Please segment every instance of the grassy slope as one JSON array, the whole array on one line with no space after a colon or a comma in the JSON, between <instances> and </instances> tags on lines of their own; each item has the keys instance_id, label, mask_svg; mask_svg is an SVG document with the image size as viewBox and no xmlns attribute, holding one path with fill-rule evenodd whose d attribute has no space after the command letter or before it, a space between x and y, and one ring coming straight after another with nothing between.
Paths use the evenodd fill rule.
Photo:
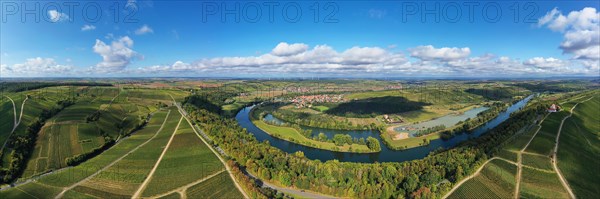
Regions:
<instances>
[{"instance_id":1,"label":"grassy slope","mask_svg":"<svg viewBox=\"0 0 600 199\"><path fill-rule=\"evenodd\" d=\"M347 152L352 148L352 152L357 149L361 151L369 151L368 147L365 145L352 144L352 145L337 146L333 143L327 142L322 142L306 138L302 135L296 129L289 127L285 127L270 125L260 120L253 120L252 122L259 128L266 132L270 134L288 141L311 147L327 150Z\"/></svg>"},{"instance_id":2,"label":"grassy slope","mask_svg":"<svg viewBox=\"0 0 600 199\"><path fill-rule=\"evenodd\" d=\"M598 137L600 134L600 123L598 122L599 116L598 110L600 110L600 99L597 94L593 99L578 105L574 110L574 116L566 120L561 134L558 153L558 166L577 197L582 198L593 198L600 195L600 174L597 169L600 167L600 160L597 155L600 154L600 141ZM586 97L580 100L588 99L590 97Z\"/></svg>"}]
</instances>

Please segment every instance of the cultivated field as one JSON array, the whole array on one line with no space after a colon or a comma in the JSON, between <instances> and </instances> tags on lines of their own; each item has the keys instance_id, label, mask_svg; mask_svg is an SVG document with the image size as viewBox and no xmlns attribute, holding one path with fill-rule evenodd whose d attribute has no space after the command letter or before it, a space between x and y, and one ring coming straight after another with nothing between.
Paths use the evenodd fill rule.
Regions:
<instances>
[{"instance_id":1,"label":"cultivated field","mask_svg":"<svg viewBox=\"0 0 600 199\"><path fill-rule=\"evenodd\" d=\"M164 193L169 191L192 183L221 170L224 169L224 166L215 155L202 141L187 122L183 119L172 141L153 175L144 190L142 196L146 197Z\"/></svg>"},{"instance_id":2,"label":"cultivated field","mask_svg":"<svg viewBox=\"0 0 600 199\"><path fill-rule=\"evenodd\" d=\"M600 141L598 137L600 134L600 123L598 122L600 106L600 99L597 92L578 100L582 101L592 96L595 98L578 105L574 110L574 115L570 118L566 120L561 134L558 153L558 167L577 197L582 198L593 198L600 195L600 173L598 170L600 163L598 156L600 153Z\"/></svg>"},{"instance_id":3,"label":"cultivated field","mask_svg":"<svg viewBox=\"0 0 600 199\"><path fill-rule=\"evenodd\" d=\"M462 185L454 192L448 198L513 198L515 186L516 165L507 162L503 160L493 160L485 165L482 171L475 177L469 180Z\"/></svg>"}]
</instances>

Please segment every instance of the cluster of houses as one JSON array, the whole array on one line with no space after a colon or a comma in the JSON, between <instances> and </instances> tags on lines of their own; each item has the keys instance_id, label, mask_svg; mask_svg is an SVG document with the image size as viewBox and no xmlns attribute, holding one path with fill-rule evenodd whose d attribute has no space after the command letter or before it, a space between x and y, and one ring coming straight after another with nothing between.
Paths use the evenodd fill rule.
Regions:
<instances>
[{"instance_id":1,"label":"cluster of houses","mask_svg":"<svg viewBox=\"0 0 600 199\"><path fill-rule=\"evenodd\" d=\"M295 106L297 108L301 108L308 107L308 108L312 107L313 102L314 103L337 103L345 101L342 95L303 95L294 98L290 100Z\"/></svg>"}]
</instances>

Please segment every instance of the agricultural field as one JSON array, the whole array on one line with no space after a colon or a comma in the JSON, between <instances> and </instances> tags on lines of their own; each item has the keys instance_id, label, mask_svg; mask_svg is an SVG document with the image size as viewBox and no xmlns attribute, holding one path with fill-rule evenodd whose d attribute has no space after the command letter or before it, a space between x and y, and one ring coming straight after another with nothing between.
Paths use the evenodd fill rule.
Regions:
<instances>
[{"instance_id":1,"label":"agricultural field","mask_svg":"<svg viewBox=\"0 0 600 199\"><path fill-rule=\"evenodd\" d=\"M597 136L600 135L600 124L598 121L598 110L600 110L600 99L597 92L576 100L583 101L594 95L594 98L578 105L574 110L573 116L565 121L560 138L557 160L559 169L578 198L593 198L600 195L600 188L596 185L600 184L600 174L598 171L598 165L600 165L600 160L597 155L600 154L600 141Z\"/></svg>"},{"instance_id":2,"label":"agricultural field","mask_svg":"<svg viewBox=\"0 0 600 199\"><path fill-rule=\"evenodd\" d=\"M220 161L216 155L206 146L194 131L185 118L180 124L173 138L157 168L147 185L143 190L142 196L147 197L161 194L180 187L190 184L214 173L224 169L224 165Z\"/></svg>"},{"instance_id":3,"label":"agricultural field","mask_svg":"<svg viewBox=\"0 0 600 199\"><path fill-rule=\"evenodd\" d=\"M570 198L567 192L562 185L556 173L552 171L549 171L534 169L527 167L523 167L521 179L520 197L525 198Z\"/></svg>"},{"instance_id":4,"label":"agricultural field","mask_svg":"<svg viewBox=\"0 0 600 199\"><path fill-rule=\"evenodd\" d=\"M238 191L231 191L233 190L237 190L235 186L232 182L231 179L225 171L205 181L188 188L185 192L188 198L221 198L225 199L236 198L241 198L244 196Z\"/></svg>"},{"instance_id":5,"label":"agricultural field","mask_svg":"<svg viewBox=\"0 0 600 199\"><path fill-rule=\"evenodd\" d=\"M524 153L522 155L522 161L523 165L533 167L538 169L542 169L550 171L554 170L553 169L551 163L551 158L544 156L536 154L532 154Z\"/></svg>"},{"instance_id":6,"label":"agricultural field","mask_svg":"<svg viewBox=\"0 0 600 199\"><path fill-rule=\"evenodd\" d=\"M516 165L514 165L505 161L496 159L486 164L480 173L475 177L467 181L448 197L450 198L513 198L515 186Z\"/></svg>"},{"instance_id":7,"label":"agricultural field","mask_svg":"<svg viewBox=\"0 0 600 199\"><path fill-rule=\"evenodd\" d=\"M152 118L154 122L149 123L145 129L150 131L154 131L158 133L152 140L134 152L129 154L123 159L97 175L74 188L75 191L85 194L100 197L109 197L114 196L107 193L115 194L122 196L132 196L139 186L147 176L149 172L152 168L163 150L162 146L165 146L171 136L174 132L177 124L181 117L175 108L170 108L169 110L165 110L155 113ZM158 123L163 121L165 125L160 129L163 123Z\"/></svg>"}]
</instances>

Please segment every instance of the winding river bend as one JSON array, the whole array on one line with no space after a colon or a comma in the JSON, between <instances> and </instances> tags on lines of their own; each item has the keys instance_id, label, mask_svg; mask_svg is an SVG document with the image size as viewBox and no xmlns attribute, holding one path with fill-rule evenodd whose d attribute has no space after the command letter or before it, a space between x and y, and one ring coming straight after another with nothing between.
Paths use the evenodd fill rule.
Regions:
<instances>
[{"instance_id":1,"label":"winding river bend","mask_svg":"<svg viewBox=\"0 0 600 199\"><path fill-rule=\"evenodd\" d=\"M368 153L368 154L344 152L336 152L309 147L294 143L271 136L253 124L250 119L249 115L250 111L254 106L250 106L243 109L236 115L236 120L241 127L245 128L251 133L260 141L268 140L272 146L276 147L288 153L293 153L297 151L302 151L307 158L312 159L317 159L323 161L336 159L340 161L372 163L375 162L400 162L423 158L428 155L431 151L435 150L441 147L448 148L455 146L463 141L480 136L488 130L497 126L509 118L510 114L520 109L525 106L532 96L530 96L512 105L505 111L501 113L495 118L491 120L487 123L477 128L470 134L465 133L457 135L449 140L436 139L431 141L429 145L403 150L395 150L389 149L386 145L382 143L379 133L368 133L373 137L379 139L382 147L381 151L377 153ZM327 129L322 129L322 131L331 131ZM348 132L354 136L354 133Z\"/></svg>"}]
</instances>

